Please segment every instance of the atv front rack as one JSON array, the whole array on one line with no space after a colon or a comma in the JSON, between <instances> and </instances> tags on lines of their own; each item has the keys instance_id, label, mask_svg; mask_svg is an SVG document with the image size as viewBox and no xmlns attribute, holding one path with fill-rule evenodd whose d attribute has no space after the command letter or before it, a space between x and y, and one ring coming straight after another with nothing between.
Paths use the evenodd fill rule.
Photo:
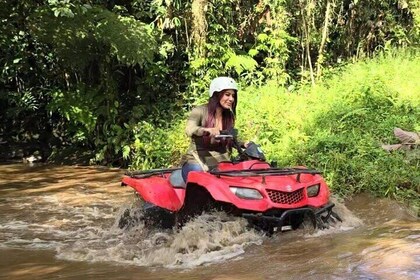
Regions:
<instances>
[{"instance_id":1,"label":"atv front rack","mask_svg":"<svg viewBox=\"0 0 420 280\"><path fill-rule=\"evenodd\" d=\"M316 170L303 168L270 168L266 169L259 169L237 170L233 170L225 171L213 170L209 172L218 177L222 176L235 177L246 177L267 176L278 176L297 175L297 181L300 182L300 174L310 174L314 175L318 174L322 174L322 172Z\"/></svg>"},{"instance_id":2,"label":"atv front rack","mask_svg":"<svg viewBox=\"0 0 420 280\"><path fill-rule=\"evenodd\" d=\"M181 169L182 168L165 168L161 169L155 169L143 171L128 171L124 174L126 175L133 178L140 179L147 178L153 176L159 175L163 177L164 175L165 174L173 172L173 171Z\"/></svg>"},{"instance_id":3,"label":"atv front rack","mask_svg":"<svg viewBox=\"0 0 420 280\"><path fill-rule=\"evenodd\" d=\"M318 174L322 174L322 172L316 170L303 168L269 168L267 169L259 169L237 170L222 171L216 170L218 169L209 171L209 173L218 177L222 176L235 177L244 177L267 176L278 176L297 175L297 181L300 182L300 174L311 174L313 175ZM143 171L128 171L124 174L133 178L141 179L146 178L153 176L159 175L163 177L165 173L166 174L180 169L182 168L165 168L161 169L155 169Z\"/></svg>"},{"instance_id":4,"label":"atv front rack","mask_svg":"<svg viewBox=\"0 0 420 280\"><path fill-rule=\"evenodd\" d=\"M331 209L336 205L333 203L328 203L328 204L318 209L307 207L286 210L279 216L265 215L261 213L243 213L241 216L251 221L261 222L266 225L268 225L272 228L281 228L287 224L287 220L290 216L298 214L303 214L308 216L312 223L314 228L318 228L323 229L328 227L327 221L332 217L341 222L341 218Z\"/></svg>"}]
</instances>

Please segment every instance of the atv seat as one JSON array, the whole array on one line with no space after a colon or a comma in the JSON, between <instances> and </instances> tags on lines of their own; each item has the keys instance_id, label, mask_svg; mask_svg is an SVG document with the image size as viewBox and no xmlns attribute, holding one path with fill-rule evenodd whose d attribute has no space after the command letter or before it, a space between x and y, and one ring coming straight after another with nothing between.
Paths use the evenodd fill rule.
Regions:
<instances>
[{"instance_id":1,"label":"atv seat","mask_svg":"<svg viewBox=\"0 0 420 280\"><path fill-rule=\"evenodd\" d=\"M169 181L173 187L184 188L186 187L186 183L185 182L183 179L182 174L182 170L181 168L172 172L169 177Z\"/></svg>"}]
</instances>

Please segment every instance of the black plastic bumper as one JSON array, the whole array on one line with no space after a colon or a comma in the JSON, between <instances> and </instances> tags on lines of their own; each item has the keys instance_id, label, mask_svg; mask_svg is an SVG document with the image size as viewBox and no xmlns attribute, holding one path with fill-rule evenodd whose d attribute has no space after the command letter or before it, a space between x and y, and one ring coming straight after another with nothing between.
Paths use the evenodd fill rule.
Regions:
<instances>
[{"instance_id":1,"label":"black plastic bumper","mask_svg":"<svg viewBox=\"0 0 420 280\"><path fill-rule=\"evenodd\" d=\"M261 213L255 214L247 213L243 213L241 216L251 221L262 222L271 226L281 228L287 225L286 222L291 215L302 214L302 215L306 214L310 219L315 229L316 228L324 228L324 222L332 215L341 221L341 219L334 213L333 215L332 208L336 205L333 203L329 203L324 206L320 208L312 208L308 207L293 209L286 210L279 216L274 216L264 215ZM321 215L325 213L327 214L323 217Z\"/></svg>"}]
</instances>

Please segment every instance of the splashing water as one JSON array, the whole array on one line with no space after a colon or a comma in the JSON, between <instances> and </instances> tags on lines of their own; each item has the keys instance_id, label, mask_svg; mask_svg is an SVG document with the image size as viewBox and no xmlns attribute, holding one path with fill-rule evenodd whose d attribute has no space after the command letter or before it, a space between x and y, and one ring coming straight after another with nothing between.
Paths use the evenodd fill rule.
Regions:
<instances>
[{"instance_id":1,"label":"splashing water","mask_svg":"<svg viewBox=\"0 0 420 280\"><path fill-rule=\"evenodd\" d=\"M47 195L37 201L37 205L44 205L37 208L36 215L41 215L37 211L43 212L48 210L50 214L48 220L37 223L14 220L0 226L0 230L4 229L10 232L28 232L20 237L15 236L1 245L8 247L22 247L42 249L53 249L57 251L57 257L65 260L99 262L108 262L141 266L156 266L189 268L209 263L213 263L237 257L245 252L246 248L251 245L261 245L265 237L264 233L256 231L247 226L247 221L242 218L229 216L223 212L205 213L187 222L181 229L161 230L147 228L142 220L141 204L136 200L127 199L123 206L115 210L115 205L86 207L79 207L63 204L61 199L55 195ZM339 215L346 218L344 223L339 223L326 230L318 230L308 236L314 237L351 229L359 225L359 220L342 204L335 202ZM126 229L120 229L118 225L119 220L127 208L138 223ZM25 236L38 236L35 238L26 238Z\"/></svg>"},{"instance_id":2,"label":"splashing water","mask_svg":"<svg viewBox=\"0 0 420 280\"><path fill-rule=\"evenodd\" d=\"M243 253L245 248L252 244L261 244L264 238L263 234L247 227L247 221L241 218L230 217L222 212L205 213L187 222L181 229L161 230L147 228L142 221L142 212L138 210L138 204L134 203L130 207L131 215L138 215L133 219L139 224L123 229L118 228L118 217L110 229L104 229L88 239L79 240L72 244L58 248L58 257L63 259L72 260L91 261L95 262L100 261L146 266L182 267L186 268L233 258ZM127 209L121 208L117 216L122 215Z\"/></svg>"},{"instance_id":3,"label":"splashing water","mask_svg":"<svg viewBox=\"0 0 420 280\"><path fill-rule=\"evenodd\" d=\"M90 236L89 240L79 240L72 244L58 248L58 257L63 259L98 262L98 261L120 263L142 266L156 266L189 268L209 263L213 263L237 257L245 252L245 248L253 244L261 245L265 237L264 233L250 228L247 221L242 218L229 216L223 212L204 213L186 223L181 229L161 230L147 228L143 221L142 203L137 200L127 207L123 207L118 211L116 220L111 228L98 231L96 235ZM334 199L338 214L345 218L344 222L331 225L329 229L312 231L307 237L313 237L350 230L363 224L361 220L354 216L338 199ZM132 219L131 223L137 223L123 229L119 229L119 219L128 209Z\"/></svg>"},{"instance_id":4,"label":"splashing water","mask_svg":"<svg viewBox=\"0 0 420 280\"><path fill-rule=\"evenodd\" d=\"M332 234L355 229L362 226L363 224L362 220L359 218L345 206L343 201L340 198L332 196L331 200L335 205L333 209L343 221L342 222L332 223L328 225L329 227L321 230L319 229L311 233L305 235L305 237L318 237L324 235Z\"/></svg>"}]
</instances>

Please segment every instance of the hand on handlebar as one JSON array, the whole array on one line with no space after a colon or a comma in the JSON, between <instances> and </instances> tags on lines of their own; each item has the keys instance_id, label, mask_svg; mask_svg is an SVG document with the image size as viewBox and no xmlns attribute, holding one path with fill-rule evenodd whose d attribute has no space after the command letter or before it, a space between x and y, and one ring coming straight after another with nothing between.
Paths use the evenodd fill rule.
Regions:
<instances>
[{"instance_id":1,"label":"hand on handlebar","mask_svg":"<svg viewBox=\"0 0 420 280\"><path fill-rule=\"evenodd\" d=\"M204 128L204 131L208 133L210 135L208 136L214 137L220 134L220 130L217 128Z\"/></svg>"}]
</instances>

